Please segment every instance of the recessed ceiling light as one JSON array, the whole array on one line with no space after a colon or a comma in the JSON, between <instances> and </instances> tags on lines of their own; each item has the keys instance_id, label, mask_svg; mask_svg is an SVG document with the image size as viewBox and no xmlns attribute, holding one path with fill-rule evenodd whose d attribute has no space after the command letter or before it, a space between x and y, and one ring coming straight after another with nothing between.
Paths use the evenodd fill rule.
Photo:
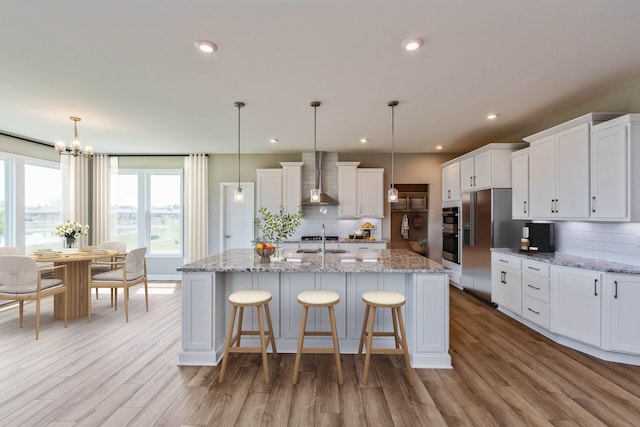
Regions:
<instances>
[{"instance_id":1,"label":"recessed ceiling light","mask_svg":"<svg viewBox=\"0 0 640 427\"><path fill-rule=\"evenodd\" d=\"M195 41L195 46L201 51L205 53L212 53L217 50L217 46L212 42L207 40L199 40Z\"/></svg>"},{"instance_id":2,"label":"recessed ceiling light","mask_svg":"<svg viewBox=\"0 0 640 427\"><path fill-rule=\"evenodd\" d=\"M436 147L437 150L441 150L445 147L443 145L439 145L437 146Z\"/></svg>"},{"instance_id":3,"label":"recessed ceiling light","mask_svg":"<svg viewBox=\"0 0 640 427\"><path fill-rule=\"evenodd\" d=\"M487 114L486 118L489 120L493 120L497 118L498 116L498 114L496 113L489 113L491 114Z\"/></svg>"},{"instance_id":4,"label":"recessed ceiling light","mask_svg":"<svg viewBox=\"0 0 640 427\"><path fill-rule=\"evenodd\" d=\"M418 49L423 45L424 41L423 39L419 38L410 38L406 40L402 43L402 45L403 49L407 51L414 51Z\"/></svg>"},{"instance_id":5,"label":"recessed ceiling light","mask_svg":"<svg viewBox=\"0 0 640 427\"><path fill-rule=\"evenodd\" d=\"M274 138L270 138L272 139L269 139L269 142L272 144L274 144L278 142L278 139Z\"/></svg>"},{"instance_id":6,"label":"recessed ceiling light","mask_svg":"<svg viewBox=\"0 0 640 427\"><path fill-rule=\"evenodd\" d=\"M368 142L368 138L363 138L365 137L359 139L360 143L365 144Z\"/></svg>"}]
</instances>

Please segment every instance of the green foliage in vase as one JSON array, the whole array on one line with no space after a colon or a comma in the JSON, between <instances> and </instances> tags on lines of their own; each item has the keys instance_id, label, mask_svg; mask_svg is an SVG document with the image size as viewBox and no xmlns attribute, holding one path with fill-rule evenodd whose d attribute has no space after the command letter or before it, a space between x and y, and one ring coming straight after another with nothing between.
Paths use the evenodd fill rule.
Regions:
<instances>
[{"instance_id":1,"label":"green foliage in vase","mask_svg":"<svg viewBox=\"0 0 640 427\"><path fill-rule=\"evenodd\" d=\"M303 214L300 210L294 213L289 213L281 208L279 212L272 212L263 207L258 210L261 217L257 218L254 223L260 231L260 235L254 243L265 241L277 243L293 235L301 223L301 219Z\"/></svg>"}]
</instances>

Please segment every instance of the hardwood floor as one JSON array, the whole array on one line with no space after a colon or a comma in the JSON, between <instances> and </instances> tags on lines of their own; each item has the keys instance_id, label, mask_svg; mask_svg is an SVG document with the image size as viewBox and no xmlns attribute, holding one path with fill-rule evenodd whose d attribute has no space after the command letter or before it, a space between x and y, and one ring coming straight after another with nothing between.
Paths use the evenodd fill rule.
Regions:
<instances>
[{"instance_id":1,"label":"hardwood floor","mask_svg":"<svg viewBox=\"0 0 640 427\"><path fill-rule=\"evenodd\" d=\"M25 327L19 330L17 307L0 308L0 426L182 426L186 425L359 426L423 425L482 426L554 425L559 426L640 426L640 367L604 362L555 344L460 291L451 289L451 340L452 370L418 370L415 386L408 386L401 356L373 355L368 386L360 384L364 361L343 354L344 385L338 387L332 355L303 355L298 385L291 384L295 355L283 354L277 361L269 357L271 384L263 384L260 355L237 355L230 361L224 385L217 382L219 367L176 367L180 343L181 286L157 282L150 285L150 312L144 312L144 294L133 293L130 305L130 322L125 324L123 312L111 310L107 293L93 305L93 322L75 318L65 330L61 321L53 321L51 297L43 305L40 341L34 340L35 304L25 305Z\"/></svg>"}]
</instances>

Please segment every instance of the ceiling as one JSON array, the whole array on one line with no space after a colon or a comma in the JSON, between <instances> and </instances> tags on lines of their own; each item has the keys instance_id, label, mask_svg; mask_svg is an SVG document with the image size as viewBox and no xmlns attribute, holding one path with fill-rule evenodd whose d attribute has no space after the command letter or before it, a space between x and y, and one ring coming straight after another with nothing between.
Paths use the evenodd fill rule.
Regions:
<instances>
[{"instance_id":1,"label":"ceiling","mask_svg":"<svg viewBox=\"0 0 640 427\"><path fill-rule=\"evenodd\" d=\"M639 24L640 2L633 0L482 0L189 0L175 1L135 0L86 1L82 0L33 0L4 2L0 8L0 131L48 143L60 139L71 142L74 127L68 116L82 117L78 127L81 140L101 153L134 154L237 153L238 132L236 100L247 103L241 111L241 148L243 153L311 152L314 145L312 100L323 102L317 111L317 150L344 152L389 152L391 148L391 111L386 102L395 99L395 152L431 153L442 143L445 152L458 153L495 141L506 141L563 111L578 107L640 78ZM414 53L401 50L402 41L412 36L424 38L424 46ZM193 46L196 39L207 39L217 44L217 52L206 56ZM491 111L500 115L491 122L484 117ZM365 145L358 142L362 136L370 139Z\"/></svg>"}]
</instances>

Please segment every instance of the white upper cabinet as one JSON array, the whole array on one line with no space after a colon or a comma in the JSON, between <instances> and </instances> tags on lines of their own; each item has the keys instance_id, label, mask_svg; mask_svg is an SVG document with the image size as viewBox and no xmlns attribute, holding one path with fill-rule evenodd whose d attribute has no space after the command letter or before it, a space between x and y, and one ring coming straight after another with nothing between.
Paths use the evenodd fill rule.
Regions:
<instances>
[{"instance_id":1,"label":"white upper cabinet","mask_svg":"<svg viewBox=\"0 0 640 427\"><path fill-rule=\"evenodd\" d=\"M272 212L277 212L282 208L291 213L296 212L301 209L302 183L302 168L303 162L282 162L283 169L257 169L257 202L256 209L258 210L263 207Z\"/></svg>"},{"instance_id":2,"label":"white upper cabinet","mask_svg":"<svg viewBox=\"0 0 640 427\"><path fill-rule=\"evenodd\" d=\"M336 162L336 166L338 167L338 202L339 200L338 215L341 218L356 218L358 215L357 193L356 189L357 183L357 167L360 162Z\"/></svg>"},{"instance_id":3,"label":"white upper cabinet","mask_svg":"<svg viewBox=\"0 0 640 427\"><path fill-rule=\"evenodd\" d=\"M256 209L259 210L263 207L272 212L278 212L282 206L282 180L283 176L282 169L257 169L257 200Z\"/></svg>"},{"instance_id":4,"label":"white upper cabinet","mask_svg":"<svg viewBox=\"0 0 640 427\"><path fill-rule=\"evenodd\" d=\"M460 200L460 162L449 163L442 165L442 201L456 201Z\"/></svg>"},{"instance_id":5,"label":"white upper cabinet","mask_svg":"<svg viewBox=\"0 0 640 427\"><path fill-rule=\"evenodd\" d=\"M640 114L630 114L593 126L591 132L590 152L591 156L591 185L590 212L591 218L601 221L640 221Z\"/></svg>"},{"instance_id":6,"label":"white upper cabinet","mask_svg":"<svg viewBox=\"0 0 640 427\"><path fill-rule=\"evenodd\" d=\"M591 144L591 126L619 117L620 113L590 113L523 139L530 143L529 162L529 196L530 212L529 219L571 219L586 220L593 217L591 211L592 203L590 185L593 164L590 160L593 148Z\"/></svg>"},{"instance_id":7,"label":"white upper cabinet","mask_svg":"<svg viewBox=\"0 0 640 427\"><path fill-rule=\"evenodd\" d=\"M281 162L283 175L282 186L282 205L287 212L294 213L301 210L302 192L302 167L305 162Z\"/></svg>"},{"instance_id":8,"label":"white upper cabinet","mask_svg":"<svg viewBox=\"0 0 640 427\"><path fill-rule=\"evenodd\" d=\"M515 219L526 219L530 217L529 188L529 148L524 149L512 153L512 217Z\"/></svg>"},{"instance_id":9,"label":"white upper cabinet","mask_svg":"<svg viewBox=\"0 0 640 427\"><path fill-rule=\"evenodd\" d=\"M571 219L589 218L589 140L590 128L588 123L584 123L577 126L531 142L530 153L530 189L531 217L536 218Z\"/></svg>"},{"instance_id":10,"label":"white upper cabinet","mask_svg":"<svg viewBox=\"0 0 640 427\"><path fill-rule=\"evenodd\" d=\"M356 192L358 207L358 217L384 218L384 199L383 195L384 189L384 169L380 168L358 168L356 177L357 179Z\"/></svg>"},{"instance_id":11,"label":"white upper cabinet","mask_svg":"<svg viewBox=\"0 0 640 427\"><path fill-rule=\"evenodd\" d=\"M482 147L460 158L460 184L461 192L466 192L492 188L511 188L512 183L511 179L511 152L516 149L525 147L527 144L521 144L493 143Z\"/></svg>"}]
</instances>

